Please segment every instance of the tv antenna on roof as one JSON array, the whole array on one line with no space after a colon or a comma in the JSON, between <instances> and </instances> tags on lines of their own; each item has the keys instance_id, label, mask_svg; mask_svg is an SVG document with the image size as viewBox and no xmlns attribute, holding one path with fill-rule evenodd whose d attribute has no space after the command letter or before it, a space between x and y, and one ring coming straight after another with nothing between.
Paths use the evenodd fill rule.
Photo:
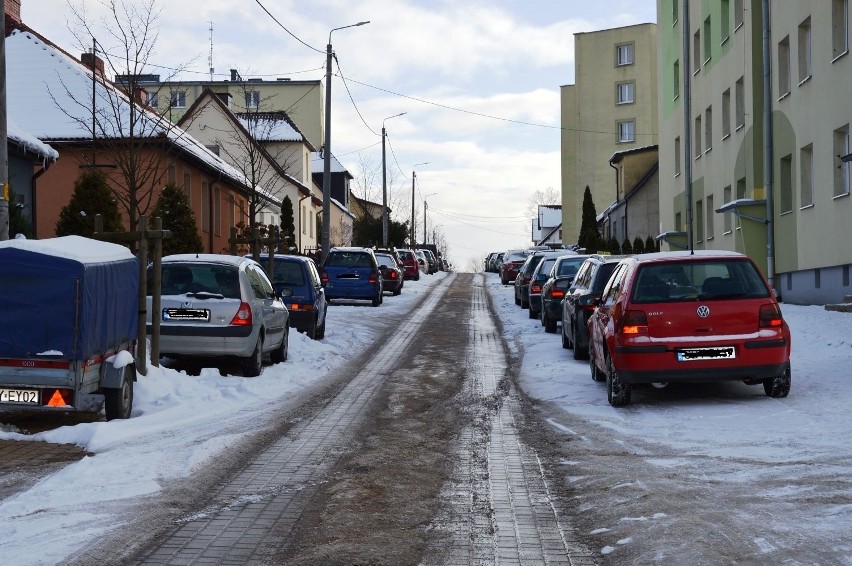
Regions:
<instances>
[{"instance_id":1,"label":"tv antenna on roof","mask_svg":"<svg viewBox=\"0 0 852 566\"><path fill-rule=\"evenodd\" d=\"M213 23L214 22L210 21L210 26L209 30L210 34L210 48L208 58L208 63L211 83L214 79L213 54Z\"/></svg>"}]
</instances>

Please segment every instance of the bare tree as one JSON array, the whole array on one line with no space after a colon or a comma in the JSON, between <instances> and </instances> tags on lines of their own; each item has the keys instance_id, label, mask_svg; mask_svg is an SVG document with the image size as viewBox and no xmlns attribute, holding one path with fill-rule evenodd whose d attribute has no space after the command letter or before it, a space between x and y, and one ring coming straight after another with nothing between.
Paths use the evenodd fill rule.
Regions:
<instances>
[{"instance_id":1,"label":"bare tree","mask_svg":"<svg viewBox=\"0 0 852 566\"><path fill-rule=\"evenodd\" d=\"M524 210L528 218L536 218L538 214L538 205L557 205L561 204L561 193L552 187L548 187L543 190L540 189L533 192L530 196L527 202L527 208Z\"/></svg>"},{"instance_id":2,"label":"bare tree","mask_svg":"<svg viewBox=\"0 0 852 566\"><path fill-rule=\"evenodd\" d=\"M153 205L163 184L164 165L181 133L171 122L161 115L147 105L146 93L140 80L147 70L159 36L158 21L161 13L156 0L100 0L105 15L91 21L84 3L79 6L68 2L71 18L69 26L81 51L91 49L90 63L93 71L92 93L90 97L80 95L79 91L66 85L64 93L71 105L60 105L64 112L92 136L92 156L83 158L85 167L106 168L114 195L127 215L131 228L136 226L139 215L146 214ZM173 74L179 73L186 65L177 65ZM117 77L117 83L110 82L107 73ZM106 162L98 163L98 153L106 158ZM99 31L106 42L97 40ZM98 60L102 61L103 67L97 65Z\"/></svg>"}]
</instances>

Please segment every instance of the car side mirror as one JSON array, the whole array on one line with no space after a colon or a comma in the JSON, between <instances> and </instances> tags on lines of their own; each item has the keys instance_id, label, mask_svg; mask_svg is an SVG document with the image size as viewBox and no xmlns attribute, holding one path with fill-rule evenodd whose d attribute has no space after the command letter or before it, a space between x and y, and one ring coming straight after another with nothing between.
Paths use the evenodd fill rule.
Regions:
<instances>
[{"instance_id":1,"label":"car side mirror","mask_svg":"<svg viewBox=\"0 0 852 566\"><path fill-rule=\"evenodd\" d=\"M577 304L582 307L597 306L599 303L599 297L591 294L580 295L577 300Z\"/></svg>"}]
</instances>

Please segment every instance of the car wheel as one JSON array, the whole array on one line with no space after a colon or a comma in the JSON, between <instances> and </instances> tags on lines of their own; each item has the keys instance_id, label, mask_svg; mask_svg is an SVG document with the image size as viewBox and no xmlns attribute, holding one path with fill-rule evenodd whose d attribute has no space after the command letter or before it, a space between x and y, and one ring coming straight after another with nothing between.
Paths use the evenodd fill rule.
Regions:
<instances>
[{"instance_id":1,"label":"car wheel","mask_svg":"<svg viewBox=\"0 0 852 566\"><path fill-rule=\"evenodd\" d=\"M515 304L519 306L521 305L521 301L519 297L516 294L515 297Z\"/></svg>"},{"instance_id":2,"label":"car wheel","mask_svg":"<svg viewBox=\"0 0 852 566\"><path fill-rule=\"evenodd\" d=\"M565 321L563 321L561 333L562 343L562 347L565 349L570 349L571 347L570 341L568 339L565 332L566 332L566 326L564 322Z\"/></svg>"},{"instance_id":3,"label":"car wheel","mask_svg":"<svg viewBox=\"0 0 852 566\"><path fill-rule=\"evenodd\" d=\"M521 303L520 305L522 309L528 309L529 307L529 303L528 301L524 301L522 297L521 299Z\"/></svg>"},{"instance_id":4,"label":"car wheel","mask_svg":"<svg viewBox=\"0 0 852 566\"><path fill-rule=\"evenodd\" d=\"M608 359L608 371L606 377L608 400L611 406L616 407L626 406L630 403L631 393L631 386L623 382L615 369L611 356Z\"/></svg>"},{"instance_id":5,"label":"car wheel","mask_svg":"<svg viewBox=\"0 0 852 566\"><path fill-rule=\"evenodd\" d=\"M372 306L374 307L378 307L382 302L382 296L380 295L378 296L373 298L372 301Z\"/></svg>"},{"instance_id":6,"label":"car wheel","mask_svg":"<svg viewBox=\"0 0 852 566\"><path fill-rule=\"evenodd\" d=\"M528 315L530 319L537 319L538 317L538 313L535 311L531 309L529 309Z\"/></svg>"},{"instance_id":7,"label":"car wheel","mask_svg":"<svg viewBox=\"0 0 852 566\"><path fill-rule=\"evenodd\" d=\"M402 290L401 286L393 291L393 295L395 296L399 296L401 294Z\"/></svg>"},{"instance_id":8,"label":"car wheel","mask_svg":"<svg viewBox=\"0 0 852 566\"><path fill-rule=\"evenodd\" d=\"M508 285L508 280L502 277L501 278L501 282L504 286L507 285Z\"/></svg>"},{"instance_id":9,"label":"car wheel","mask_svg":"<svg viewBox=\"0 0 852 566\"><path fill-rule=\"evenodd\" d=\"M591 374L593 381L598 382L604 381L606 377L604 373L600 371L596 364L594 356L591 350L591 342L589 348L589 355L588 355Z\"/></svg>"},{"instance_id":10,"label":"car wheel","mask_svg":"<svg viewBox=\"0 0 852 566\"><path fill-rule=\"evenodd\" d=\"M281 363L287 360L288 356L289 327L285 327L285 331L282 340L281 345L270 353L270 359L273 364Z\"/></svg>"},{"instance_id":11,"label":"car wheel","mask_svg":"<svg viewBox=\"0 0 852 566\"><path fill-rule=\"evenodd\" d=\"M577 346L577 330L576 325L572 323L571 330L572 328L572 335L573 355L575 360L582 360L587 358L589 353L589 348L582 348Z\"/></svg>"},{"instance_id":12,"label":"car wheel","mask_svg":"<svg viewBox=\"0 0 852 566\"><path fill-rule=\"evenodd\" d=\"M554 320L547 316L545 312L542 313L543 321L545 329L545 332L550 333L555 333L557 328L557 324L556 320Z\"/></svg>"},{"instance_id":13,"label":"car wheel","mask_svg":"<svg viewBox=\"0 0 852 566\"><path fill-rule=\"evenodd\" d=\"M311 327L306 330L306 334L309 338L314 339L316 339L317 331L317 329L318 315L316 316L312 322L312 323Z\"/></svg>"},{"instance_id":14,"label":"car wheel","mask_svg":"<svg viewBox=\"0 0 852 566\"><path fill-rule=\"evenodd\" d=\"M789 393L791 385L791 370L788 362L784 371L781 375L774 377L765 379L763 382L764 389L767 396L774 398L781 398L786 397Z\"/></svg>"},{"instance_id":15,"label":"car wheel","mask_svg":"<svg viewBox=\"0 0 852 566\"><path fill-rule=\"evenodd\" d=\"M104 400L104 408L107 421L118 419L126 419L130 417L132 411L133 393L133 375L135 372L135 367L132 363L125 367L124 374L120 388L103 388Z\"/></svg>"},{"instance_id":16,"label":"car wheel","mask_svg":"<svg viewBox=\"0 0 852 566\"><path fill-rule=\"evenodd\" d=\"M244 377L255 377L261 374L262 366L262 351L263 341L262 336L259 336L254 350L251 355L242 359L242 368Z\"/></svg>"},{"instance_id":17,"label":"car wheel","mask_svg":"<svg viewBox=\"0 0 852 566\"><path fill-rule=\"evenodd\" d=\"M323 322L316 330L316 334L315 339L319 340L324 338L326 326L327 316L327 308L323 318Z\"/></svg>"}]
</instances>

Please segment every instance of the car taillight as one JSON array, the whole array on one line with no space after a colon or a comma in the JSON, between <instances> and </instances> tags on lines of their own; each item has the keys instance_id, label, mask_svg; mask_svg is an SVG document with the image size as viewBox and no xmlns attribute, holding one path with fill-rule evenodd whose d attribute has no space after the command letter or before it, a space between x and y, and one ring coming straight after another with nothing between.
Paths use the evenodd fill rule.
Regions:
<instances>
[{"instance_id":1,"label":"car taillight","mask_svg":"<svg viewBox=\"0 0 852 566\"><path fill-rule=\"evenodd\" d=\"M370 277L369 275L368 283L373 284L377 283L378 276L377 272L371 272Z\"/></svg>"},{"instance_id":2,"label":"car taillight","mask_svg":"<svg viewBox=\"0 0 852 566\"><path fill-rule=\"evenodd\" d=\"M534 282L530 285L530 293L540 294L541 292L541 284L538 281Z\"/></svg>"},{"instance_id":3,"label":"car taillight","mask_svg":"<svg viewBox=\"0 0 852 566\"><path fill-rule=\"evenodd\" d=\"M524 285L528 285L530 282L531 278L529 277L524 277L522 280L522 281Z\"/></svg>"},{"instance_id":4,"label":"car taillight","mask_svg":"<svg viewBox=\"0 0 852 566\"><path fill-rule=\"evenodd\" d=\"M766 304L761 306L759 310L759 328L780 328L783 324L782 314L778 305L773 303L774 304Z\"/></svg>"},{"instance_id":5,"label":"car taillight","mask_svg":"<svg viewBox=\"0 0 852 566\"><path fill-rule=\"evenodd\" d=\"M647 335L648 331L647 324L647 319L644 311L628 310L623 315L620 322L620 330L623 335Z\"/></svg>"},{"instance_id":6,"label":"car taillight","mask_svg":"<svg viewBox=\"0 0 852 566\"><path fill-rule=\"evenodd\" d=\"M313 304L289 303L291 304L287 304L287 309L295 311L309 311L313 310Z\"/></svg>"},{"instance_id":7,"label":"car taillight","mask_svg":"<svg viewBox=\"0 0 852 566\"><path fill-rule=\"evenodd\" d=\"M252 325L252 312L249 304L245 302L241 302L240 306L237 312L234 316L229 325Z\"/></svg>"},{"instance_id":8,"label":"car taillight","mask_svg":"<svg viewBox=\"0 0 852 566\"><path fill-rule=\"evenodd\" d=\"M398 273L395 271L391 271L389 277L391 279L397 279L398 277Z\"/></svg>"},{"instance_id":9,"label":"car taillight","mask_svg":"<svg viewBox=\"0 0 852 566\"><path fill-rule=\"evenodd\" d=\"M565 294L563 290L555 287L551 287L549 293L552 298L562 298L566 295Z\"/></svg>"},{"instance_id":10,"label":"car taillight","mask_svg":"<svg viewBox=\"0 0 852 566\"><path fill-rule=\"evenodd\" d=\"M328 274L327 273L324 269L320 269L320 276L321 284L325 285L329 280Z\"/></svg>"}]
</instances>

